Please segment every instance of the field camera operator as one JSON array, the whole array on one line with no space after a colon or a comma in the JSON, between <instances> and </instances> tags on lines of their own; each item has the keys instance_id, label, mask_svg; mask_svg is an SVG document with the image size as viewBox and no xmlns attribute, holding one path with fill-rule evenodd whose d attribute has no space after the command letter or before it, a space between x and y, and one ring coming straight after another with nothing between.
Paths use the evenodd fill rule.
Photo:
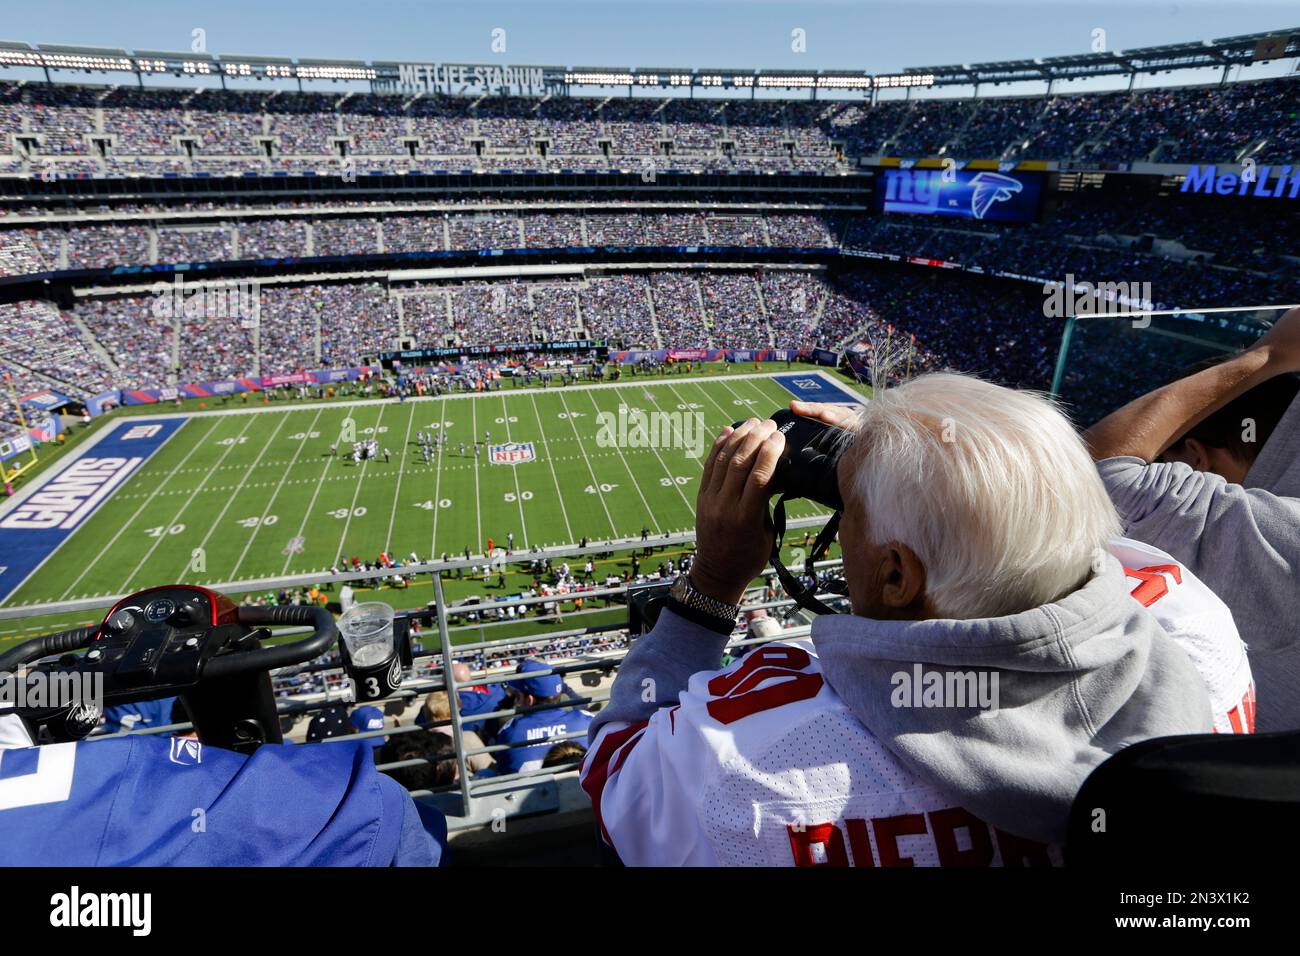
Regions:
<instances>
[{"instance_id":1,"label":"field camera operator","mask_svg":"<svg viewBox=\"0 0 1300 956\"><path fill-rule=\"evenodd\" d=\"M1229 714L1251 691L1246 653L1224 604L1159 550L1118 538L1119 520L1084 445L1066 418L1045 398L956 374L936 372L875 396L860 413L843 406L794 403L781 422L752 419L722 431L707 457L697 501L698 557L687 578L680 578L653 631L636 642L619 670L609 705L593 722L582 778L605 839L628 865L1017 865L1058 863L1071 801L1088 773L1121 747L1152 736L1234 730ZM809 638L764 645L719 671L743 593L773 553L774 528L768 500L797 486L837 512L850 614L822 614ZM811 419L822 434L819 456L786 445L807 432ZM819 462L823 481L797 474Z\"/></svg>"}]
</instances>

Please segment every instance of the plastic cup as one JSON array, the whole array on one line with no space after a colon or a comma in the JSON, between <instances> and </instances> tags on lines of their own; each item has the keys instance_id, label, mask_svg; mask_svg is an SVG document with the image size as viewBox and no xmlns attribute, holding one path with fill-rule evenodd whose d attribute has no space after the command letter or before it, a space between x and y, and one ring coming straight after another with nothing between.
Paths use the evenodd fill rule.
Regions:
<instances>
[{"instance_id":1,"label":"plastic cup","mask_svg":"<svg viewBox=\"0 0 1300 956\"><path fill-rule=\"evenodd\" d=\"M392 607L382 602L356 603L338 619L338 626L354 667L361 668L372 667L382 663L394 653L394 636L393 631L394 611Z\"/></svg>"}]
</instances>

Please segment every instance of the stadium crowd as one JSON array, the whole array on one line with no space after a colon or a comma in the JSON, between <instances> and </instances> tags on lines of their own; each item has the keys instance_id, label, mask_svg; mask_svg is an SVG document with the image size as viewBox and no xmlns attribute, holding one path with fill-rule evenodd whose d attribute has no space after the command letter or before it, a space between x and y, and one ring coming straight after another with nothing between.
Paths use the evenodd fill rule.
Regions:
<instances>
[{"instance_id":1,"label":"stadium crowd","mask_svg":"<svg viewBox=\"0 0 1300 956\"><path fill-rule=\"evenodd\" d=\"M432 93L407 102L400 95L339 95L294 91L250 92L0 83L0 142L14 140L0 165L17 174L51 162L61 175L293 173L438 169L695 169L713 171L832 170L859 156L893 155L1185 162L1230 161L1255 144L1258 131L1270 131L1267 147L1275 159L1295 159L1300 140L1290 79L1213 86L1014 98L882 99L873 106L854 101L815 103L734 100L529 98L490 96L471 99ZM29 136L22 148L9 134Z\"/></svg>"}]
</instances>

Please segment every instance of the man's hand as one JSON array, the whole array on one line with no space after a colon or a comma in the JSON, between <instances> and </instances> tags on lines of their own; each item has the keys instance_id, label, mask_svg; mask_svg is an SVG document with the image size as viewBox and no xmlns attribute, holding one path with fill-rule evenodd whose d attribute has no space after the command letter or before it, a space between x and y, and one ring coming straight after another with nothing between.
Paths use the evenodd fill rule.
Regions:
<instances>
[{"instance_id":1,"label":"man's hand","mask_svg":"<svg viewBox=\"0 0 1300 956\"><path fill-rule=\"evenodd\" d=\"M853 430L860 414L853 408L843 405L792 400L790 404L791 411L800 416L817 420L829 425Z\"/></svg>"},{"instance_id":2,"label":"man's hand","mask_svg":"<svg viewBox=\"0 0 1300 956\"><path fill-rule=\"evenodd\" d=\"M1252 347L1267 349L1269 365L1275 374L1300 371L1300 308L1294 308L1285 313Z\"/></svg>"},{"instance_id":3,"label":"man's hand","mask_svg":"<svg viewBox=\"0 0 1300 956\"><path fill-rule=\"evenodd\" d=\"M746 586L763 570L772 549L774 531L768 511L769 485L786 442L774 421L753 418L734 429L728 425L714 443L705 464L698 495L696 516L697 552L690 573L691 585L707 596L729 604L738 604Z\"/></svg>"}]
</instances>

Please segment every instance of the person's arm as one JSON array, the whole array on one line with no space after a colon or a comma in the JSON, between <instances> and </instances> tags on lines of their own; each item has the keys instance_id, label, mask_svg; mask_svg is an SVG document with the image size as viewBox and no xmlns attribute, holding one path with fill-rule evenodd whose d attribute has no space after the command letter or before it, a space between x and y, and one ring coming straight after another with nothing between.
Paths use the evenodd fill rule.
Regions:
<instances>
[{"instance_id":1,"label":"person's arm","mask_svg":"<svg viewBox=\"0 0 1300 956\"><path fill-rule=\"evenodd\" d=\"M771 550L773 533L767 509L768 486L785 441L773 421L749 420L736 430L728 426L715 442L706 461L697 498L696 518L697 550L689 575L693 588L725 604L738 604L746 586L763 570ZM619 668L608 705L595 717L588 739L594 743L602 727L612 722L634 723L648 719L659 707L674 705L693 672L718 669L728 636L691 621L667 607L652 631L636 641Z\"/></svg>"},{"instance_id":2,"label":"person's arm","mask_svg":"<svg viewBox=\"0 0 1300 956\"><path fill-rule=\"evenodd\" d=\"M1255 386L1279 374L1300 370L1300 307L1286 312L1271 329L1247 350L1226 361L1161 387L1136 399L1107 416L1087 430L1083 437L1094 459L1098 461L1118 457L1134 457L1150 463L1190 429L1217 410Z\"/></svg>"},{"instance_id":3,"label":"person's arm","mask_svg":"<svg viewBox=\"0 0 1300 956\"><path fill-rule=\"evenodd\" d=\"M709 864L713 855L695 811L694 795L699 786L698 769L691 769L704 750L675 735L671 713L695 672L718 670L729 635L692 621L667 608L662 611L652 632L637 640L620 666L607 706L591 721L589 751L581 770L582 786L590 797L603 836L626 863L646 865ZM706 461L696 504L697 555L689 575L694 588L725 604L738 604L745 587L762 571L771 548L772 529L767 509L768 486L785 442L773 421L750 420L737 429L724 428Z\"/></svg>"}]
</instances>

